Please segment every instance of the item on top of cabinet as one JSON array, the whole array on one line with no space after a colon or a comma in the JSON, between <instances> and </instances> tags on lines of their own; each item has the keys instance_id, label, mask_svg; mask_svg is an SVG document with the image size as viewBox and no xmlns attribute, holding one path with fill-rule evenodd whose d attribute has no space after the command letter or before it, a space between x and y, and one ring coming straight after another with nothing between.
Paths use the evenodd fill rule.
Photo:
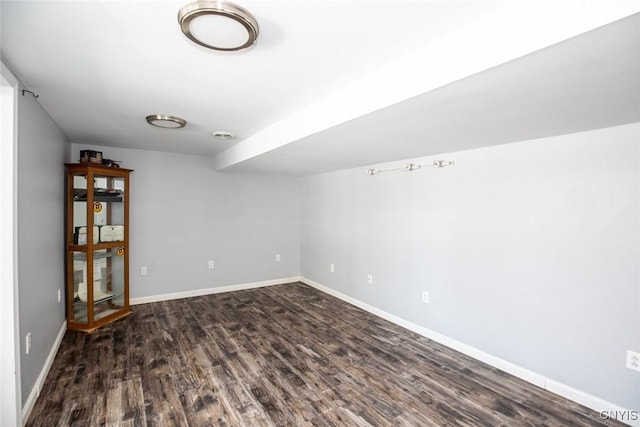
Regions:
<instances>
[{"instance_id":1,"label":"item on top of cabinet","mask_svg":"<svg viewBox=\"0 0 640 427\"><path fill-rule=\"evenodd\" d=\"M103 158L101 151L87 150L80 150L80 163L102 164Z\"/></svg>"},{"instance_id":2,"label":"item on top of cabinet","mask_svg":"<svg viewBox=\"0 0 640 427\"><path fill-rule=\"evenodd\" d=\"M119 163L123 161L120 160L104 159L102 161L102 165L112 167L118 168L120 167Z\"/></svg>"}]
</instances>

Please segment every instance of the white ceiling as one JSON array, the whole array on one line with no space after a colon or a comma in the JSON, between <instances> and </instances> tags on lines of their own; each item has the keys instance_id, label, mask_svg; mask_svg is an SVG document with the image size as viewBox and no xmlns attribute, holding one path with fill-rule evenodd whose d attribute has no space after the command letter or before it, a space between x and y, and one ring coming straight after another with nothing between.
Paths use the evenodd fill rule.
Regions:
<instances>
[{"instance_id":1,"label":"white ceiling","mask_svg":"<svg viewBox=\"0 0 640 427\"><path fill-rule=\"evenodd\" d=\"M217 170L303 175L368 164L474 148L627 123L640 120L640 14L619 20L640 10L637 1L422 1L236 1L252 12L261 25L257 46L241 54L222 54L193 45L178 31L177 11L190 1L68 1L1 1L2 58L28 88L39 94L38 100L73 142L208 155ZM178 115L189 121L185 129L165 130L149 126L143 117L153 113ZM230 141L215 140L208 133L215 130L230 131L239 137Z\"/></svg>"}]
</instances>

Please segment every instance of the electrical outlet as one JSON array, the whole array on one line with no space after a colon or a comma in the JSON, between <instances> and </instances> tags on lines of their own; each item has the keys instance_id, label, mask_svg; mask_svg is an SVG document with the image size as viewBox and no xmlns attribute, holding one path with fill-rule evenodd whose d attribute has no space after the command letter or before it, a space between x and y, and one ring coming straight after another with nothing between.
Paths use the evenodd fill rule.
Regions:
<instances>
[{"instance_id":1,"label":"electrical outlet","mask_svg":"<svg viewBox=\"0 0 640 427\"><path fill-rule=\"evenodd\" d=\"M209 260L208 263L208 268L210 269L214 269L214 262L213 260Z\"/></svg>"},{"instance_id":2,"label":"electrical outlet","mask_svg":"<svg viewBox=\"0 0 640 427\"><path fill-rule=\"evenodd\" d=\"M640 353L635 352L628 349L627 354L627 358L626 367L633 370L640 371Z\"/></svg>"},{"instance_id":3,"label":"electrical outlet","mask_svg":"<svg viewBox=\"0 0 640 427\"><path fill-rule=\"evenodd\" d=\"M335 272L335 266L332 262L332 264L330 264L330 272L333 273Z\"/></svg>"},{"instance_id":4,"label":"electrical outlet","mask_svg":"<svg viewBox=\"0 0 640 427\"><path fill-rule=\"evenodd\" d=\"M141 276L145 276L149 273L148 272L147 266L141 266L140 269L140 274Z\"/></svg>"},{"instance_id":5,"label":"electrical outlet","mask_svg":"<svg viewBox=\"0 0 640 427\"><path fill-rule=\"evenodd\" d=\"M281 260L281 256L280 254L276 254L276 262L280 262Z\"/></svg>"},{"instance_id":6,"label":"electrical outlet","mask_svg":"<svg viewBox=\"0 0 640 427\"><path fill-rule=\"evenodd\" d=\"M367 283L369 284L373 284L373 276L372 274L368 274L367 277Z\"/></svg>"},{"instance_id":7,"label":"electrical outlet","mask_svg":"<svg viewBox=\"0 0 640 427\"><path fill-rule=\"evenodd\" d=\"M29 354L31 349L31 334L30 332L26 334L25 339L25 354Z\"/></svg>"},{"instance_id":8,"label":"electrical outlet","mask_svg":"<svg viewBox=\"0 0 640 427\"><path fill-rule=\"evenodd\" d=\"M422 302L425 303L429 303L429 292L427 291L423 291L422 294Z\"/></svg>"},{"instance_id":9,"label":"electrical outlet","mask_svg":"<svg viewBox=\"0 0 640 427\"><path fill-rule=\"evenodd\" d=\"M62 289L58 288L57 293L57 297L59 304L61 301L61 290Z\"/></svg>"}]
</instances>

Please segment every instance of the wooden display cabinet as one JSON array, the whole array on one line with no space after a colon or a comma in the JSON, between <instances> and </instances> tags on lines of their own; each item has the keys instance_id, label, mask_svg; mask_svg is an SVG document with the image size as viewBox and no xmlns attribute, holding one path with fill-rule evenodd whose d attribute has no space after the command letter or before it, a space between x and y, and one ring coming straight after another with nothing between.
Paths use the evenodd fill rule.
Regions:
<instances>
[{"instance_id":1,"label":"wooden display cabinet","mask_svg":"<svg viewBox=\"0 0 640 427\"><path fill-rule=\"evenodd\" d=\"M101 326L130 314L129 295L129 245L128 238L129 177L132 170L85 163L66 164L66 295L67 327L72 330L91 332Z\"/></svg>"}]
</instances>

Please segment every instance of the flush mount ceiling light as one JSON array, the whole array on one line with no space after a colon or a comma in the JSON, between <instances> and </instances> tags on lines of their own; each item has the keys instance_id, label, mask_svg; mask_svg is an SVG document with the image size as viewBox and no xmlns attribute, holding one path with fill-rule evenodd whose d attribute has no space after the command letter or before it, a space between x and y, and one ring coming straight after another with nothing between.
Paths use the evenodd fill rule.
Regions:
<instances>
[{"instance_id":1,"label":"flush mount ceiling light","mask_svg":"<svg viewBox=\"0 0 640 427\"><path fill-rule=\"evenodd\" d=\"M150 115L146 117L146 121L151 125L162 128L173 129L182 128L186 126L187 122L183 119L179 117L168 115L154 114L156 115Z\"/></svg>"},{"instance_id":2,"label":"flush mount ceiling light","mask_svg":"<svg viewBox=\"0 0 640 427\"><path fill-rule=\"evenodd\" d=\"M218 139L224 140L228 140L234 138L235 136L234 134L226 131L214 131L210 134L214 137Z\"/></svg>"},{"instance_id":3,"label":"flush mount ceiling light","mask_svg":"<svg viewBox=\"0 0 640 427\"><path fill-rule=\"evenodd\" d=\"M256 42L259 32L258 22L247 10L228 1L198 1L182 7L178 13L178 19L182 32L193 42L207 48L222 51L239 51L250 47Z\"/></svg>"}]
</instances>

